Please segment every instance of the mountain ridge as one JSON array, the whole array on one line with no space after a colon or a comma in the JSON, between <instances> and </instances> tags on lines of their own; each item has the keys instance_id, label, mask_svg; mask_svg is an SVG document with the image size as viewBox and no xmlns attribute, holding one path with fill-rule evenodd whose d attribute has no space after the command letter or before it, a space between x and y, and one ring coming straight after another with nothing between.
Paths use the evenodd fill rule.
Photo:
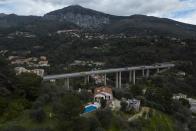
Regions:
<instances>
[{"instance_id":1,"label":"mountain ridge","mask_svg":"<svg viewBox=\"0 0 196 131\"><path fill-rule=\"evenodd\" d=\"M44 15L44 18L51 20L53 20L66 21L71 22L81 27L86 28L99 28L103 25L106 24L110 24L110 17L112 17L112 15L107 14L90 9L82 7L83 6L76 5L72 5L59 10L53 11Z\"/></svg>"},{"instance_id":2,"label":"mountain ridge","mask_svg":"<svg viewBox=\"0 0 196 131\"><path fill-rule=\"evenodd\" d=\"M59 25L54 27L53 31L61 29L69 29L73 27L87 30L100 31L104 33L123 33L131 35L166 35L182 37L192 37L190 38L196 37L196 25L187 24L170 19L166 18L162 18L151 16L142 15L136 14L138 15L124 16L117 16L108 14L90 9L77 5L72 5L67 7L47 13L43 16L20 16L12 14L10 15L3 15L0 18L0 27L8 28L13 27L21 26L25 29L28 29L33 26L39 30L37 26L40 25L44 25L40 28L46 28L44 30L48 30L47 28L50 28L55 25ZM70 28L69 25L73 25Z\"/></svg>"}]
</instances>

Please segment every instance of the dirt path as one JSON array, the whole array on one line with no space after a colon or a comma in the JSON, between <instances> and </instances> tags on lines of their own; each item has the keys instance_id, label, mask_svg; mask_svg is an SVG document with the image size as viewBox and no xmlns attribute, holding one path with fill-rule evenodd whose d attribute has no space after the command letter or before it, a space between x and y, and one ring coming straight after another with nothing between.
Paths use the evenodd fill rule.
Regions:
<instances>
[{"instance_id":1,"label":"dirt path","mask_svg":"<svg viewBox=\"0 0 196 131\"><path fill-rule=\"evenodd\" d=\"M149 113L150 108L146 107L142 107L141 111L138 113L132 116L128 119L128 121L132 121L139 118L140 117L142 117L142 115L145 111L147 115L148 111ZM145 117L147 117L146 115Z\"/></svg>"}]
</instances>

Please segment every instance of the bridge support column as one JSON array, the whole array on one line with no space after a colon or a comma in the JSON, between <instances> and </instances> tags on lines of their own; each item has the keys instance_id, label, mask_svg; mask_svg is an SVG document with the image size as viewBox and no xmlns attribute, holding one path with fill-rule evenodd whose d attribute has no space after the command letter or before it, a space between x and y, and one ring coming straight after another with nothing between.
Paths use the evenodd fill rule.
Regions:
<instances>
[{"instance_id":1,"label":"bridge support column","mask_svg":"<svg viewBox=\"0 0 196 131\"><path fill-rule=\"evenodd\" d=\"M66 78L65 81L64 85L66 89L67 87L68 91L70 89L69 78Z\"/></svg>"},{"instance_id":2,"label":"bridge support column","mask_svg":"<svg viewBox=\"0 0 196 131\"><path fill-rule=\"evenodd\" d=\"M161 72L160 71L159 67L158 69L157 67L157 73Z\"/></svg>"},{"instance_id":3,"label":"bridge support column","mask_svg":"<svg viewBox=\"0 0 196 131\"><path fill-rule=\"evenodd\" d=\"M136 80L135 69L134 71L133 69L133 83L135 86Z\"/></svg>"},{"instance_id":4,"label":"bridge support column","mask_svg":"<svg viewBox=\"0 0 196 131\"><path fill-rule=\"evenodd\" d=\"M129 74L129 81L131 84L132 80L132 71L130 71Z\"/></svg>"},{"instance_id":5,"label":"bridge support column","mask_svg":"<svg viewBox=\"0 0 196 131\"><path fill-rule=\"evenodd\" d=\"M107 84L107 76L108 75L104 74L104 86L108 85Z\"/></svg>"},{"instance_id":6,"label":"bridge support column","mask_svg":"<svg viewBox=\"0 0 196 131\"><path fill-rule=\"evenodd\" d=\"M87 79L87 83L91 82L90 81L90 76L88 74Z\"/></svg>"},{"instance_id":7,"label":"bridge support column","mask_svg":"<svg viewBox=\"0 0 196 131\"><path fill-rule=\"evenodd\" d=\"M90 76L85 76L84 80L84 84L88 84L90 81Z\"/></svg>"},{"instance_id":8,"label":"bridge support column","mask_svg":"<svg viewBox=\"0 0 196 131\"><path fill-rule=\"evenodd\" d=\"M145 77L145 70L143 68L142 73L142 77Z\"/></svg>"},{"instance_id":9,"label":"bridge support column","mask_svg":"<svg viewBox=\"0 0 196 131\"><path fill-rule=\"evenodd\" d=\"M118 81L119 81L118 77L119 79L118 75L118 71L116 74L116 88L119 88Z\"/></svg>"},{"instance_id":10,"label":"bridge support column","mask_svg":"<svg viewBox=\"0 0 196 131\"><path fill-rule=\"evenodd\" d=\"M119 72L119 88L123 88L121 86L121 72Z\"/></svg>"},{"instance_id":11,"label":"bridge support column","mask_svg":"<svg viewBox=\"0 0 196 131\"><path fill-rule=\"evenodd\" d=\"M147 68L146 77L147 78L149 78L150 74L150 70L148 69Z\"/></svg>"},{"instance_id":12,"label":"bridge support column","mask_svg":"<svg viewBox=\"0 0 196 131\"><path fill-rule=\"evenodd\" d=\"M86 86L87 82L87 77L85 75L84 79L84 83Z\"/></svg>"}]
</instances>

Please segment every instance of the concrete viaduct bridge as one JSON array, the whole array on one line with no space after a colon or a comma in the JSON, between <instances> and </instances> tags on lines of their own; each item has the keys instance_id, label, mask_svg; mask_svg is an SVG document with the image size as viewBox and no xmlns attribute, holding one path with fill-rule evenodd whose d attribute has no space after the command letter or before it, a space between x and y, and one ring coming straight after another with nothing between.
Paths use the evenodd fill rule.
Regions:
<instances>
[{"instance_id":1,"label":"concrete viaduct bridge","mask_svg":"<svg viewBox=\"0 0 196 131\"><path fill-rule=\"evenodd\" d=\"M81 77L85 77L88 82L89 82L89 77L92 75L101 74L99 75L104 75L104 84L106 87L107 83L107 74L114 73L116 74L116 80L115 82L116 88L120 88L122 87L121 76L122 72L129 72L129 82L132 82L134 85L136 82L136 71L142 71L142 76L148 78L150 75L150 71L153 70L157 70L157 73L161 72L159 71L165 69L169 69L175 66L174 64L167 63L159 63L161 64L157 64L148 66L143 66L127 67L123 68L107 69L103 70L89 71L85 72L71 73L67 74L51 75L45 76L43 77L43 81L48 81L61 79L65 79L65 85L69 90L70 88L70 82L69 82L71 78Z\"/></svg>"}]
</instances>

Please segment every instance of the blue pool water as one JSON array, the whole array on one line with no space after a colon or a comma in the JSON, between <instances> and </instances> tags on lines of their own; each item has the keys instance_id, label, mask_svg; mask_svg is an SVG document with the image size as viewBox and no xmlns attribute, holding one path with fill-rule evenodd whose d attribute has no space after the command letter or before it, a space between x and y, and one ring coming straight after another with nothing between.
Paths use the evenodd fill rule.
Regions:
<instances>
[{"instance_id":1,"label":"blue pool water","mask_svg":"<svg viewBox=\"0 0 196 131\"><path fill-rule=\"evenodd\" d=\"M97 107L93 106L89 106L84 109L84 113L92 112L93 111L97 110Z\"/></svg>"}]
</instances>

